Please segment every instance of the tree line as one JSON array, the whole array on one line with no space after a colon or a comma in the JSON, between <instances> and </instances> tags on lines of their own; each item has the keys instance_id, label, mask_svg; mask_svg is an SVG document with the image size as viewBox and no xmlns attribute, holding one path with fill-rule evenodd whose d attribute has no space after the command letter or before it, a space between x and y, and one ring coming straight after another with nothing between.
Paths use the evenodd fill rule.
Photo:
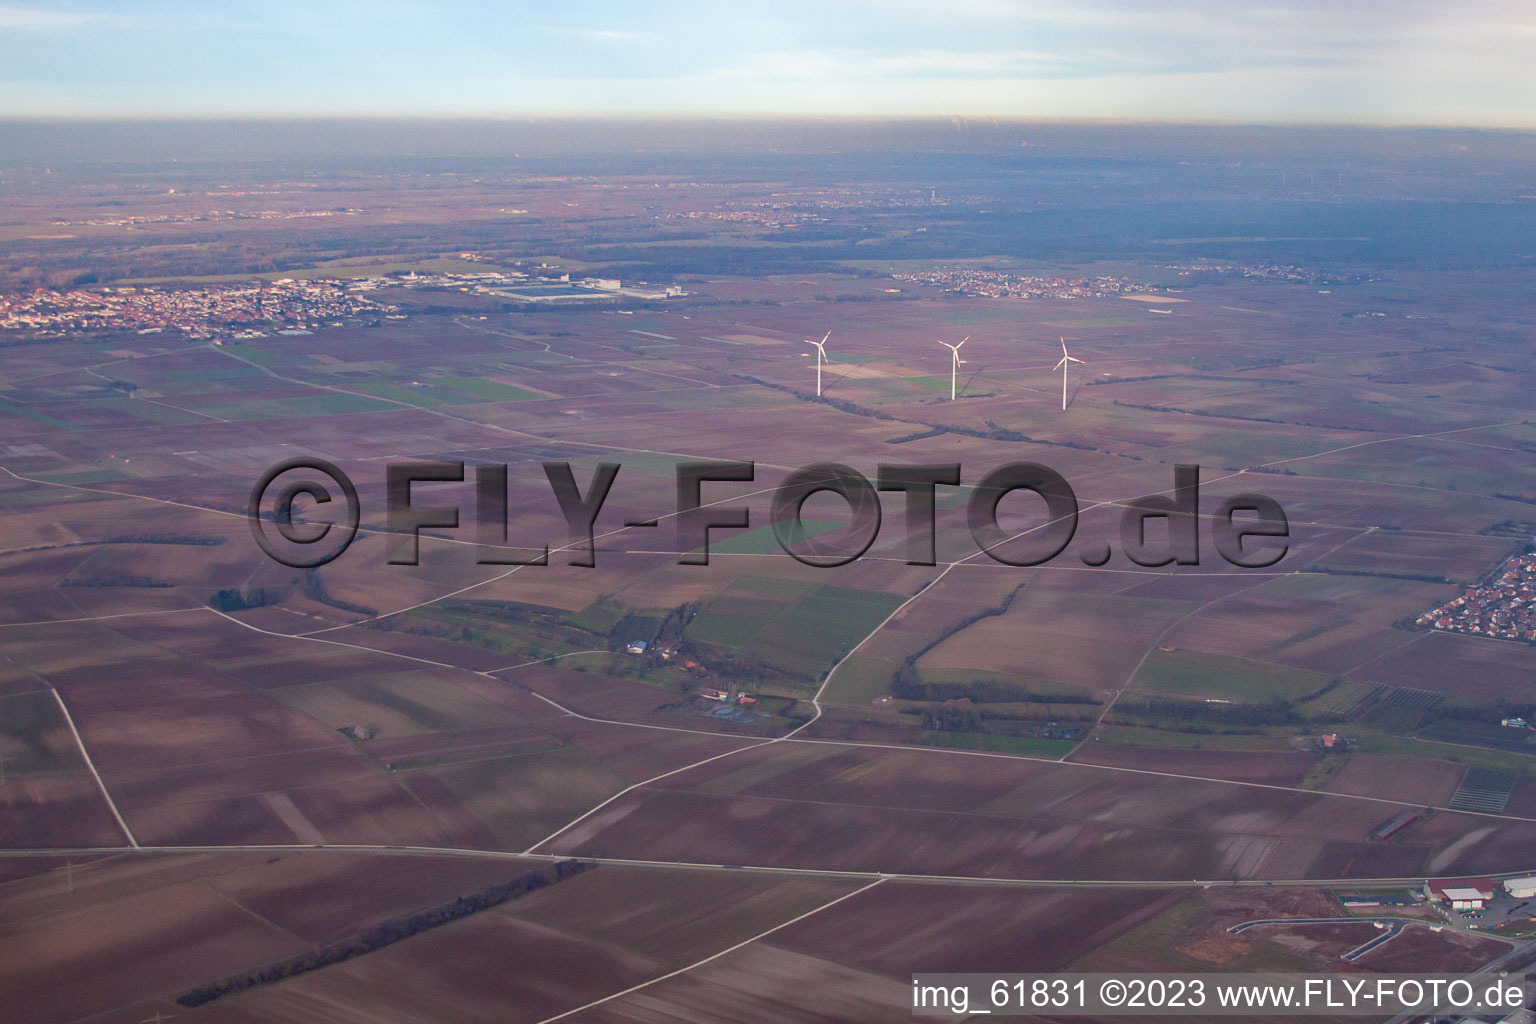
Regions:
<instances>
[{"instance_id":1,"label":"tree line","mask_svg":"<svg viewBox=\"0 0 1536 1024\"><path fill-rule=\"evenodd\" d=\"M410 937L511 901L594 868L595 864L586 861L568 860L529 872L511 880L418 912L393 918L350 936L247 972L240 973L187 991L177 998L177 1004L187 1008L194 1008L235 993L274 983L379 950Z\"/></svg>"}]
</instances>

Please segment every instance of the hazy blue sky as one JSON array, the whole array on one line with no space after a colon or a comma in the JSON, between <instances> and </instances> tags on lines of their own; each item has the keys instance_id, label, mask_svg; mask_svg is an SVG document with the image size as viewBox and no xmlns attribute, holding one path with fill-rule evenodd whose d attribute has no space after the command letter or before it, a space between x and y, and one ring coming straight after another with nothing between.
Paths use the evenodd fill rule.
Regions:
<instances>
[{"instance_id":1,"label":"hazy blue sky","mask_svg":"<svg viewBox=\"0 0 1536 1024\"><path fill-rule=\"evenodd\" d=\"M0 0L0 117L635 114L940 115L1413 124L1536 127L1536 1L1359 0L1096 2L977 0L775 2L751 5L681 2L490 3L471 0L269 0L241 3L183 0Z\"/></svg>"}]
</instances>

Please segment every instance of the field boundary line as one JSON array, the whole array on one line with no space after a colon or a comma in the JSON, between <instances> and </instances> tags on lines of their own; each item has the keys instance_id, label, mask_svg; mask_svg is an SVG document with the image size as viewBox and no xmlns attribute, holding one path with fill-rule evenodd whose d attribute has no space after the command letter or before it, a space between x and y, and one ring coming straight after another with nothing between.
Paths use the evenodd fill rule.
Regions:
<instances>
[{"instance_id":1,"label":"field boundary line","mask_svg":"<svg viewBox=\"0 0 1536 1024\"><path fill-rule=\"evenodd\" d=\"M67 724L81 754L112 814L133 849L137 850L141 848L139 843L114 801L92 759L77 728L72 716L59 691L50 684L49 688Z\"/></svg>"},{"instance_id":2,"label":"field boundary line","mask_svg":"<svg viewBox=\"0 0 1536 1024\"><path fill-rule=\"evenodd\" d=\"M772 934L817 914L882 884L886 879L881 878L801 914L729 947L688 965L596 1000L541 1020L537 1024L551 1024L555 1022L678 976L725 956Z\"/></svg>"}]
</instances>

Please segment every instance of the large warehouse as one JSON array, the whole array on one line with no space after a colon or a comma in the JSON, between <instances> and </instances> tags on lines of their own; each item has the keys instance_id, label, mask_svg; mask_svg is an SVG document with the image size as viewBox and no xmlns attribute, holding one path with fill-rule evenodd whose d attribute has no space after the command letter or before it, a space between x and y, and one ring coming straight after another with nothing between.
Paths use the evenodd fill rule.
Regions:
<instances>
[{"instance_id":1,"label":"large warehouse","mask_svg":"<svg viewBox=\"0 0 1536 1024\"><path fill-rule=\"evenodd\" d=\"M1526 876L1505 880L1504 886L1511 896L1518 898L1529 898L1536 897L1536 876Z\"/></svg>"},{"instance_id":2,"label":"large warehouse","mask_svg":"<svg viewBox=\"0 0 1536 1024\"><path fill-rule=\"evenodd\" d=\"M1494 881L1487 878L1463 878L1459 879L1428 879L1423 892L1428 900L1448 903L1456 910L1480 910L1486 901L1492 898L1496 889Z\"/></svg>"}]
</instances>

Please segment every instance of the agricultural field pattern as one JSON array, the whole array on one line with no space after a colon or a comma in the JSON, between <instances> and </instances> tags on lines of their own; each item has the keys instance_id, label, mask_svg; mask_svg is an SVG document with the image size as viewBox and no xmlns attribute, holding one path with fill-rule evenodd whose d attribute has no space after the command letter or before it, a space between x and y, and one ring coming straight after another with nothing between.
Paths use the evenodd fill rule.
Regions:
<instances>
[{"instance_id":1,"label":"agricultural field pattern","mask_svg":"<svg viewBox=\"0 0 1536 1024\"><path fill-rule=\"evenodd\" d=\"M1417 893L1428 878L1503 878L1536 868L1536 636L1522 583L1536 525L1536 273L1528 151L1478 156L1413 137L1294 137L1271 152L1223 129L1151 142L1106 128L1032 130L1029 149L976 128L971 152L828 145L811 157L650 151L516 157L2 163L0 213L0 1001L35 1021L324 1022L905 1019L914 972L1079 970L1471 971L1528 948L1532 924L1468 928L1425 906L1346 907L1342 893ZM988 491L984 478L1021 463L1070 485L1073 532L1050 559L1030 555L1061 530L1037 490ZM842 557L800 558L774 502L801 469L829 464L849 491L801 495L799 546ZM322 565L272 557L272 537L343 535L349 498L359 511L355 539ZM1221 545L1256 497L1284 511L1284 533ZM264 475L296 460L323 486L252 504ZM927 555L919 489L888 485L899 466L939 470ZM607 478L590 530L569 517ZM853 514L859 493L877 497L877 530ZM1378 945L1373 918L1404 917Z\"/></svg>"}]
</instances>

